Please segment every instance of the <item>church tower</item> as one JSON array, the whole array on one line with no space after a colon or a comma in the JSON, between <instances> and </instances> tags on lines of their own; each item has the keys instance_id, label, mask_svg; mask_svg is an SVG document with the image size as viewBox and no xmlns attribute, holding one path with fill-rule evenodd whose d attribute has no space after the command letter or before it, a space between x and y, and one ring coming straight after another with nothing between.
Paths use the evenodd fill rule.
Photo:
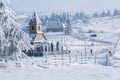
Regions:
<instances>
[{"instance_id":1,"label":"church tower","mask_svg":"<svg viewBox=\"0 0 120 80\"><path fill-rule=\"evenodd\" d=\"M35 12L34 14L30 20L29 25L29 35L31 38L31 45L33 45L34 49L33 50L29 50L31 51L27 53L27 55L32 56L43 56L44 54L45 47L49 45L48 44L46 36L45 36L43 31L42 33L42 24L37 14Z\"/></svg>"},{"instance_id":2,"label":"church tower","mask_svg":"<svg viewBox=\"0 0 120 80\"><path fill-rule=\"evenodd\" d=\"M34 13L34 14L31 19L29 23L29 31L30 35L32 38L31 44L38 44L44 42L48 41L47 40L47 39L43 32L42 31L42 24L37 14L38 13Z\"/></svg>"},{"instance_id":3,"label":"church tower","mask_svg":"<svg viewBox=\"0 0 120 80\"><path fill-rule=\"evenodd\" d=\"M37 14L38 13L33 13L35 14L31 17L33 18L31 19L29 24L30 34L35 34L42 33L42 24Z\"/></svg>"}]
</instances>

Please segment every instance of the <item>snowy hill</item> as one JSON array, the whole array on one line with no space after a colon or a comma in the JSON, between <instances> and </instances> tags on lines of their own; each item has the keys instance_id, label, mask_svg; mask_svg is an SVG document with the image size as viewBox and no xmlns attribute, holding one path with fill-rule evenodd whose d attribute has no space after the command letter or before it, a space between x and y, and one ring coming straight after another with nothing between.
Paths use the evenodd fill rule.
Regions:
<instances>
[{"instance_id":1,"label":"snowy hill","mask_svg":"<svg viewBox=\"0 0 120 80\"><path fill-rule=\"evenodd\" d=\"M86 36L90 38L90 34L96 33L98 36L96 39L110 42L116 42L117 39L119 35L120 31L120 24L119 26L120 22L120 18L118 18L114 17L116 18L112 17L114 18L108 17L106 18L102 18L92 19L89 24L84 24L79 21L74 23L73 24L73 28L75 29L74 33L78 34L78 33L83 32ZM77 32L76 31L77 28Z\"/></svg>"},{"instance_id":2,"label":"snowy hill","mask_svg":"<svg viewBox=\"0 0 120 80\"><path fill-rule=\"evenodd\" d=\"M110 45L108 46L112 48L113 48L113 47L117 42L118 39L120 35L119 36L120 32L120 27L119 23L120 25L120 20L119 16L115 16L117 17L111 17L99 18L95 18L91 20L89 24L83 24L82 22L78 21L73 23L73 26L74 32L76 35L80 35L81 33L85 33L84 34L87 38L87 40L91 41L91 40L95 42L99 42L102 43ZM97 34L97 37L90 37L91 34ZM118 50L120 49L118 46L119 49Z\"/></svg>"}]
</instances>

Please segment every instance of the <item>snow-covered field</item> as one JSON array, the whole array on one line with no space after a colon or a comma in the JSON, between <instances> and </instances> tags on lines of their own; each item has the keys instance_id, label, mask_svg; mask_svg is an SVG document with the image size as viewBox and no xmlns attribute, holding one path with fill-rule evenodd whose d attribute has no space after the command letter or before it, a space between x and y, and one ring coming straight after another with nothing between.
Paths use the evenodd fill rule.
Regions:
<instances>
[{"instance_id":1,"label":"snow-covered field","mask_svg":"<svg viewBox=\"0 0 120 80\"><path fill-rule=\"evenodd\" d=\"M44 67L41 62L41 59L39 58L34 58L30 59L27 59L21 60L16 63L20 63L22 64L15 65L16 62L11 61L6 64L10 66L6 68L0 68L0 80L120 80L120 75L119 77L120 72L120 68L117 68L104 66L92 64L80 64L76 63L66 64L62 66L60 66ZM42 59L44 60L43 57Z\"/></svg>"},{"instance_id":2,"label":"snow-covered field","mask_svg":"<svg viewBox=\"0 0 120 80\"><path fill-rule=\"evenodd\" d=\"M120 73L119 58L115 58L114 61L114 65L110 66L105 66L105 59L97 59L97 64L95 64L93 59L93 57L91 62L87 61L81 61L81 59L79 59L80 55L78 56L78 60L76 60L74 55L70 56L72 57L72 61L70 63L68 55L64 55L63 60L62 59L61 55L57 55L56 58L56 60L54 60L54 56L51 56L53 55L47 57L47 65L44 57L36 58L32 58L24 59L16 61L8 61L8 64L0 63L8 67L4 68L3 69L1 65L0 72L0 80L120 80L120 76L119 75ZM71 35L72 36L66 36L65 39L66 42L65 42L68 46L68 48L72 51L74 51L70 53L77 53L77 51L82 51L80 52L84 53L84 40L80 40L80 39L75 37ZM50 41L54 42L59 41L63 42L64 44L64 40L62 41L63 37L64 37L63 33L46 33L46 35L49 41L52 42ZM88 42L87 51L88 49L87 54L91 48L97 50L101 49L106 48L106 44L105 46L103 45L99 46L100 44L98 41L99 45L98 45L96 41L97 46L90 46L91 40L90 42L88 39L87 44Z\"/></svg>"},{"instance_id":3,"label":"snow-covered field","mask_svg":"<svg viewBox=\"0 0 120 80\"><path fill-rule=\"evenodd\" d=\"M85 14L83 12L72 15L72 14L62 12L58 15L56 15L56 13L51 14L48 16L43 14L41 17L43 28L39 27L41 26L41 22L39 21L38 16L37 17L35 12L34 16L38 18L34 19L30 20L30 18L31 14L23 15L16 17L15 13L14 12L11 8L9 8L8 0L0 0L0 54L0 80L120 80L120 26L120 11L115 9L114 14L110 16L108 11L107 15L103 13L104 14L97 15L95 19L91 15ZM29 21L30 21L30 25L33 24L32 28L33 32L36 31L37 33L45 30L47 26L45 26L49 21L52 22L56 22L57 20L57 24L58 26L60 22L62 22L69 25L66 25L71 32L71 34L70 35L66 35L65 36L63 32L46 32L45 34L49 43L54 43L50 45L52 47L56 46L56 42L59 41L61 54L56 51L55 50L53 55L52 55L45 50L45 56L41 57L28 57L21 51L25 51L33 48L30 44L29 31ZM36 23L36 27L35 29L33 28L35 23ZM37 48L37 50L41 50L41 48ZM97 17L98 15L100 17L98 19ZM38 27L40 29L37 29L37 25ZM37 41L33 41L33 43L35 42ZM38 38L42 36L37 37Z\"/></svg>"},{"instance_id":4,"label":"snow-covered field","mask_svg":"<svg viewBox=\"0 0 120 80\"><path fill-rule=\"evenodd\" d=\"M44 34L47 36L48 42L53 42L54 44L58 41L65 45L64 46L64 47L68 46L68 48L71 52L71 60L70 62L69 55L64 55L63 60L61 56L62 55L56 55L56 57L52 56L54 55L48 56L47 57L47 63L45 57L33 58L24 59L16 61L8 61L7 64L4 64L4 62L0 62L0 80L120 80L120 75L119 77L120 71L120 61L119 46L117 49L116 53L112 59L112 63L114 63L110 66L106 66L106 61L105 57L106 53L108 53L109 50L113 51L114 50L114 46L116 43L119 35L120 19L118 18L111 18L113 19L107 18L105 18L101 19L95 19L91 20L91 24L90 24L86 26L81 23L75 23L74 33L71 35L64 35L62 32L58 33L49 32ZM84 54L85 52L85 43L86 45L86 51L87 55L90 55L90 51L91 49L93 50L93 54L95 54L97 58L96 60L96 64L93 62L95 61L93 57L90 58L85 60L82 57L81 59L81 54ZM97 35L97 37L91 37L89 36L93 33L88 33L88 29L89 31L90 29L95 31L95 32ZM7 67L5 67L1 66L3 65ZM76 59L76 55L77 53L77 57Z\"/></svg>"}]
</instances>

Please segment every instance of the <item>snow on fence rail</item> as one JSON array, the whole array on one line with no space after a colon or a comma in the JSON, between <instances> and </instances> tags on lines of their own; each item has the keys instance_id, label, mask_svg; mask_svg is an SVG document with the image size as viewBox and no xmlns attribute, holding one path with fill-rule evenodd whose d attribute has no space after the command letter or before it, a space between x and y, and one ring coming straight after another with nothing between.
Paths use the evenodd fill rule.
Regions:
<instances>
[{"instance_id":1,"label":"snow on fence rail","mask_svg":"<svg viewBox=\"0 0 120 80\"><path fill-rule=\"evenodd\" d=\"M81 55L80 53L75 54L75 53L70 54L72 53L68 52L67 54L55 55L55 54L50 56L46 55L44 59L44 65L47 66L59 66L70 65L72 63L87 64L90 64L88 63L92 64L96 61L94 61L94 56L88 56L86 57L85 55Z\"/></svg>"},{"instance_id":2,"label":"snow on fence rail","mask_svg":"<svg viewBox=\"0 0 120 80\"><path fill-rule=\"evenodd\" d=\"M30 59L26 59L15 61L13 62L16 64L13 64L17 66L16 67L20 66L18 67L27 66L37 66L43 68L53 67L57 67L68 66L75 63L80 64L96 64L97 62L97 57L93 55L86 55L83 53L76 51L78 52L68 52L67 50L67 53L57 54L54 53L53 55L48 55L46 52L45 55L42 57L35 57L37 58L33 57L29 58ZM110 56L109 54L106 58L106 65L109 66L111 65L111 62L109 56ZM1 61L0 65L3 64ZM9 60L8 63L5 64L9 64ZM1 68L4 66L0 66Z\"/></svg>"}]
</instances>

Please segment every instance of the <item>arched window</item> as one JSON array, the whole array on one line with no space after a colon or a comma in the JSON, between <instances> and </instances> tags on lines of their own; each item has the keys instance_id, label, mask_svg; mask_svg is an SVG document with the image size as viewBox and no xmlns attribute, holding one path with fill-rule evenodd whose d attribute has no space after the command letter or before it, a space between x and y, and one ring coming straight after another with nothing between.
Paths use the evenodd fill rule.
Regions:
<instances>
[{"instance_id":1,"label":"arched window","mask_svg":"<svg viewBox=\"0 0 120 80\"><path fill-rule=\"evenodd\" d=\"M40 47L40 52L43 52L43 46Z\"/></svg>"},{"instance_id":2,"label":"arched window","mask_svg":"<svg viewBox=\"0 0 120 80\"><path fill-rule=\"evenodd\" d=\"M45 52L49 51L48 50L46 45L45 48Z\"/></svg>"},{"instance_id":3,"label":"arched window","mask_svg":"<svg viewBox=\"0 0 120 80\"><path fill-rule=\"evenodd\" d=\"M38 26L38 30L40 30L40 26Z\"/></svg>"},{"instance_id":4,"label":"arched window","mask_svg":"<svg viewBox=\"0 0 120 80\"><path fill-rule=\"evenodd\" d=\"M40 47L37 47L37 52L40 52Z\"/></svg>"}]
</instances>

